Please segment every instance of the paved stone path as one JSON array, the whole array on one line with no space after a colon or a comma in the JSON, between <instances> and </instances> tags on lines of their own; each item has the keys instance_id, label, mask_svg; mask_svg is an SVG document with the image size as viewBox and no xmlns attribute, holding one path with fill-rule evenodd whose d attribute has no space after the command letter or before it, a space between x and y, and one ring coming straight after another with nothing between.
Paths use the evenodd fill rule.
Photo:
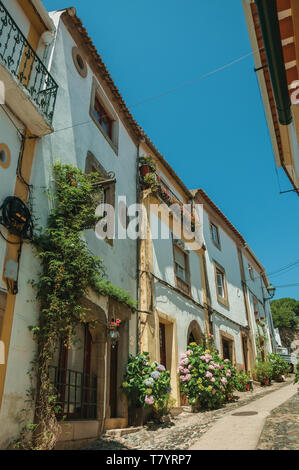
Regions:
<instances>
[{"instance_id":1,"label":"paved stone path","mask_svg":"<svg viewBox=\"0 0 299 470\"><path fill-rule=\"evenodd\" d=\"M283 403L290 398L297 394L297 386L292 383L281 389L277 390L247 405L238 408L237 413L234 411L227 414L214 424L211 429L198 440L194 445L189 448L192 450L256 450L265 422L271 411Z\"/></svg>"},{"instance_id":2,"label":"paved stone path","mask_svg":"<svg viewBox=\"0 0 299 470\"><path fill-rule=\"evenodd\" d=\"M187 450L193 444L211 428L215 422L227 414L243 405L251 403L260 398L268 395L289 385L294 380L292 375L285 383L275 383L270 387L263 387L255 386L254 391L250 392L236 393L238 400L228 404L219 410L207 411L195 414L185 411L175 418L172 418L170 423L158 426L152 425L145 426L138 431L134 433L119 437L104 434L94 445L89 447L89 449L96 450L124 450L128 449L141 450Z\"/></svg>"},{"instance_id":3,"label":"paved stone path","mask_svg":"<svg viewBox=\"0 0 299 470\"><path fill-rule=\"evenodd\" d=\"M299 393L298 393L283 404L272 411L267 419L257 447L258 450L299 450Z\"/></svg>"}]
</instances>

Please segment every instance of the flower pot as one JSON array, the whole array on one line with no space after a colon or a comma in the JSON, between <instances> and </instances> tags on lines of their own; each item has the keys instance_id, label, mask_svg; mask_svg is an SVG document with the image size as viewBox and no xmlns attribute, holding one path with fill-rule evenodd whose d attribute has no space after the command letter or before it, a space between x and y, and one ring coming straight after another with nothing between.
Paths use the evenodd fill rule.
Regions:
<instances>
[{"instance_id":1,"label":"flower pot","mask_svg":"<svg viewBox=\"0 0 299 470\"><path fill-rule=\"evenodd\" d=\"M143 177L147 175L149 173L153 173L153 171L151 167L152 166L147 165L143 165L141 166L140 167L140 173Z\"/></svg>"},{"instance_id":2,"label":"flower pot","mask_svg":"<svg viewBox=\"0 0 299 470\"><path fill-rule=\"evenodd\" d=\"M144 410L143 408L129 407L128 420L129 425L132 426L142 426L144 423Z\"/></svg>"},{"instance_id":3,"label":"flower pot","mask_svg":"<svg viewBox=\"0 0 299 470\"><path fill-rule=\"evenodd\" d=\"M250 391L250 384L248 383L244 385L245 392L246 391Z\"/></svg>"},{"instance_id":4,"label":"flower pot","mask_svg":"<svg viewBox=\"0 0 299 470\"><path fill-rule=\"evenodd\" d=\"M270 380L268 376L267 378L260 381L261 385L264 386L269 386L270 384Z\"/></svg>"}]
</instances>

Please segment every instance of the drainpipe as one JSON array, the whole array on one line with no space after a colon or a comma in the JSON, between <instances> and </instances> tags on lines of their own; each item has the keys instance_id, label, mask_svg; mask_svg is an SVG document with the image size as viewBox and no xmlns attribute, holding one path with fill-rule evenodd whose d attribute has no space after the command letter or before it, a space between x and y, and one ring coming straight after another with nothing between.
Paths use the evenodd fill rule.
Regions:
<instances>
[{"instance_id":1,"label":"drainpipe","mask_svg":"<svg viewBox=\"0 0 299 470\"><path fill-rule=\"evenodd\" d=\"M276 0L255 0L257 6L260 24L265 48L272 85L274 95L280 124L285 125L289 125L292 121L291 104L288 87L284 60L281 39Z\"/></svg>"},{"instance_id":2,"label":"drainpipe","mask_svg":"<svg viewBox=\"0 0 299 470\"><path fill-rule=\"evenodd\" d=\"M136 250L137 248L136 267L136 299L137 303L136 318L136 355L140 354L139 353L139 312L140 308L139 303L139 283L140 285L139 279L140 257L140 237L137 237ZM140 193L139 172L139 168L140 146L140 141L137 145L137 150L136 173L136 198L138 205L140 202Z\"/></svg>"}]
</instances>

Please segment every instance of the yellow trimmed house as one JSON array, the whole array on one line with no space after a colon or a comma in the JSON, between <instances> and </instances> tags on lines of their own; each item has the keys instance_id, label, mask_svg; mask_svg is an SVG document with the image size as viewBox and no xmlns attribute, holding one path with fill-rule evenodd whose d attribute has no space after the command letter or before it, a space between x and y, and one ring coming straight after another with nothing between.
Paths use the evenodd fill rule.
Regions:
<instances>
[{"instance_id":1,"label":"yellow trimmed house","mask_svg":"<svg viewBox=\"0 0 299 470\"><path fill-rule=\"evenodd\" d=\"M19 423L15 420L8 418L18 404L23 404L24 396L15 392L5 396L5 387L14 390L14 384L24 372L21 365L8 369L8 357L12 349L18 350L20 356L27 354L22 338L24 319L22 315L22 309L18 309L18 322L15 322L16 303L21 301L17 296L19 289L20 260L32 255L24 242L31 230L30 212L27 208L30 186L31 171L38 144L42 137L52 132L52 124L58 87L54 79L48 71L48 62L50 58L50 48L54 38L55 26L40 0L0 0L0 73L1 95L0 120L0 203L2 211L0 230L0 267L1 271L0 284L0 343L5 355L0 362L0 439L1 443L15 433ZM12 224L16 231L10 230Z\"/></svg>"}]
</instances>

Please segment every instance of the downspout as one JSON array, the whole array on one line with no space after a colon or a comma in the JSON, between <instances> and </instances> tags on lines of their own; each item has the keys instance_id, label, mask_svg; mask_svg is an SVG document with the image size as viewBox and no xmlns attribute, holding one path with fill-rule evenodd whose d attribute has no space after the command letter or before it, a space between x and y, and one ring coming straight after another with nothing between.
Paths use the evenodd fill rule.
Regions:
<instances>
[{"instance_id":1,"label":"downspout","mask_svg":"<svg viewBox=\"0 0 299 470\"><path fill-rule=\"evenodd\" d=\"M137 304L136 315L136 355L140 354L139 353L139 312L140 308L139 303L139 287L140 281L139 283L140 253L140 237L137 237L136 250L137 248L136 267L136 300ZM137 204L141 203L140 202L140 193L139 172L139 168L140 146L140 142L138 142L137 147L136 173L136 196Z\"/></svg>"},{"instance_id":2,"label":"downspout","mask_svg":"<svg viewBox=\"0 0 299 470\"><path fill-rule=\"evenodd\" d=\"M257 6L259 19L265 48L272 85L274 95L280 124L285 125L289 125L292 121L291 103L289 93L282 47L276 0L255 0Z\"/></svg>"}]
</instances>

